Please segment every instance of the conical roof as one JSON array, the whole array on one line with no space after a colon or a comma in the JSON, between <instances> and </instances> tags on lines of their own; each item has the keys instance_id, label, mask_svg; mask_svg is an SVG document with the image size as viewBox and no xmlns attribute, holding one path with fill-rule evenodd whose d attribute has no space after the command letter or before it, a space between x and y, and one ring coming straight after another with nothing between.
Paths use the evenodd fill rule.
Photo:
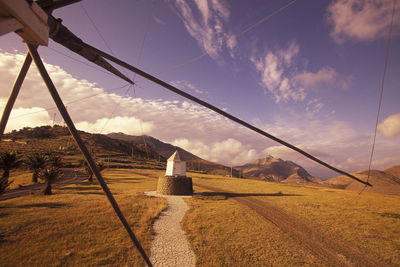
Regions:
<instances>
[{"instance_id":1,"label":"conical roof","mask_svg":"<svg viewBox=\"0 0 400 267\"><path fill-rule=\"evenodd\" d=\"M175 151L175 153L167 160L170 161L181 161L180 156L178 152L179 151Z\"/></svg>"}]
</instances>

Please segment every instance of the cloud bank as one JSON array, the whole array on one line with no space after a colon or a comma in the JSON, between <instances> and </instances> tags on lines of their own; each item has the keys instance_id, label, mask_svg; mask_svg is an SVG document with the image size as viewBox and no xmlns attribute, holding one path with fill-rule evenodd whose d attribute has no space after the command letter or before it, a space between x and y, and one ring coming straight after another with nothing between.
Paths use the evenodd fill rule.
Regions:
<instances>
[{"instance_id":1,"label":"cloud bank","mask_svg":"<svg viewBox=\"0 0 400 267\"><path fill-rule=\"evenodd\" d=\"M236 166L266 156L267 152L273 156L295 161L321 177L327 177L326 169L318 172L318 167L300 155L287 150L273 142L216 114L209 110L186 101L169 101L124 97L117 94L127 90L124 86L109 92L88 81L75 78L58 66L45 64L62 98L68 105L68 110L78 129L96 133L122 132L135 135L147 134L166 142L180 146L205 159L228 165ZM253 124L276 136L308 151L335 165L352 171L365 167L369 154L370 135L357 133L350 125L336 121L296 121L291 118L280 117L277 121L267 124L255 119ZM28 126L51 125L55 114L57 123L63 122L35 68L31 68L23 85L7 127L7 131ZM0 52L0 82L4 88L11 88L24 57L20 55ZM375 167L386 166L400 160L396 151L400 151L400 144L389 140L379 140ZM4 108L9 90L0 90L0 108ZM180 81L181 86L192 86L195 91L196 85ZM281 56L281 60L289 63L293 58ZM390 120L382 125L394 125Z\"/></svg>"}]
</instances>

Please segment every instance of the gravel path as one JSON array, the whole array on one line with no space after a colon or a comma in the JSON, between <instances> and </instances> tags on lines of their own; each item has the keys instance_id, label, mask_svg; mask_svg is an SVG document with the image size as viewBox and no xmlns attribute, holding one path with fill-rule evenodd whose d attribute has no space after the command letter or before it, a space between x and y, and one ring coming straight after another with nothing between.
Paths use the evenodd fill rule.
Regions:
<instances>
[{"instance_id":1,"label":"gravel path","mask_svg":"<svg viewBox=\"0 0 400 267\"><path fill-rule=\"evenodd\" d=\"M185 234L180 225L182 219L188 208L187 205L183 199L188 196L177 196L157 195L155 191L150 192L146 192L147 195L163 197L167 200L168 208L160 214L159 218L153 224L154 235L151 248L151 255L150 260L154 266L183 266L187 267L191 266L195 266L195 256L188 244Z\"/></svg>"}]
</instances>

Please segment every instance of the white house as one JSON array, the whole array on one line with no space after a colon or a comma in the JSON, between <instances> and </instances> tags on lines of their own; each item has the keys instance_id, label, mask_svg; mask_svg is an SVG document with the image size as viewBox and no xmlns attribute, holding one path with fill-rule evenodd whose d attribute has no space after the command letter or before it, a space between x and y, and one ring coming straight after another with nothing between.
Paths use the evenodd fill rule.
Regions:
<instances>
[{"instance_id":1,"label":"white house","mask_svg":"<svg viewBox=\"0 0 400 267\"><path fill-rule=\"evenodd\" d=\"M167 163L166 176L186 176L186 162L181 160L179 154L177 150L168 160Z\"/></svg>"}]
</instances>

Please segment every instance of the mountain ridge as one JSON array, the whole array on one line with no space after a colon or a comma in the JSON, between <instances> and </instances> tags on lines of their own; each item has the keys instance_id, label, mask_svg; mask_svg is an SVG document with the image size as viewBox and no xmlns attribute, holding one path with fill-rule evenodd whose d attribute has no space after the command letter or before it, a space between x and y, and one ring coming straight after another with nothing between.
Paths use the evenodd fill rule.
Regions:
<instances>
[{"instance_id":1,"label":"mountain ridge","mask_svg":"<svg viewBox=\"0 0 400 267\"><path fill-rule=\"evenodd\" d=\"M242 172L243 177L256 178L261 179L266 181L293 184L312 184L319 185L323 181L310 175L304 168L297 164L291 161L287 161L267 155L266 157L258 159L249 163L239 166L234 167Z\"/></svg>"}]
</instances>

